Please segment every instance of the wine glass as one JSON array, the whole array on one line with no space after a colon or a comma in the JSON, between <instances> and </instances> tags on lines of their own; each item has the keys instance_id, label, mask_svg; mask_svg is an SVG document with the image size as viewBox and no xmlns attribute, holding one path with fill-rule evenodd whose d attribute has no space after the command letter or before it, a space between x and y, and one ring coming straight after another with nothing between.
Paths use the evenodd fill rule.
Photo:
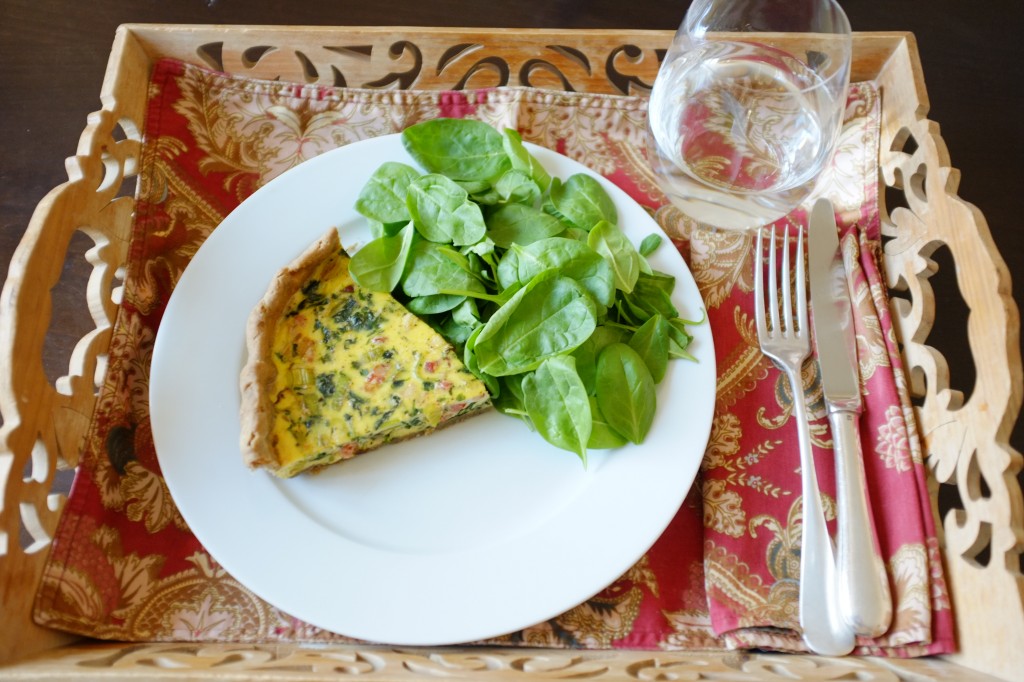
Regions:
<instances>
[{"instance_id":1,"label":"wine glass","mask_svg":"<svg viewBox=\"0 0 1024 682\"><path fill-rule=\"evenodd\" d=\"M748 232L775 221L792 211L809 195L830 160L842 122L850 71L852 36L847 17L835 0L695 0L685 15L659 70L649 99L648 159L669 199L685 214L709 227Z\"/></svg>"}]
</instances>

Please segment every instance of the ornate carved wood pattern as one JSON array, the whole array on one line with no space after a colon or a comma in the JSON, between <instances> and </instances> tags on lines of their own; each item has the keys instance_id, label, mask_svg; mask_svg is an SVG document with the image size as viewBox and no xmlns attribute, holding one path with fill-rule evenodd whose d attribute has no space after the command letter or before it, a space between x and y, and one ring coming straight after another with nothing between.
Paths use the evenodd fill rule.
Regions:
<instances>
[{"instance_id":1,"label":"ornate carved wood pattern","mask_svg":"<svg viewBox=\"0 0 1024 682\"><path fill-rule=\"evenodd\" d=\"M620 94L647 93L671 34L663 32L555 31L477 31L449 29L314 29L127 26L119 31L113 58L117 65L103 86L103 110L90 115L76 155L68 160L69 181L42 200L14 257L0 302L0 412L0 576L0 664L64 641L64 636L36 628L30 621L31 601L62 502L51 493L57 467L73 467L95 400L118 298L118 269L125 263L133 200L118 193L137 170L148 69L154 54L174 57L253 77L377 89L419 88L450 89L518 85ZM1021 367L1018 312L1009 292L1009 276L979 211L956 197L957 177L935 125L922 117L913 59L902 36L873 34L861 37L854 73L880 80L886 93L882 153L883 182L903 193L908 207L893 210L886 225L885 263L890 287L910 291L910 300L895 299L893 309L913 388L922 396L917 409L923 439L937 480L957 487L964 508L952 510L943 519L947 563L967 665L1013 673L1015 664L998 643L1024 637L1024 583L1018 567L1024 544L1024 504L1015 477L1022 459L1006 442L1021 405ZM492 677L672 679L905 679L896 669L864 661L769 656L461 650L425 651L251 646L133 645L64 649L65 663L81 672L108 668L144 670L170 666L206 671L329 674L396 679L442 676L458 679ZM50 323L51 290L58 280L73 232L84 231L96 244L88 254L93 270L86 295L96 326L77 343L66 377L49 384L42 367L42 349ZM972 313L969 334L978 375L968 402L949 388L947 361L925 344L935 313L929 257L939 245L948 245L957 264L960 289ZM945 679L942 669L919 668L917 679ZM991 605L1006 606L1001 621L991 622ZM984 567L976 559L984 549L991 557ZM903 151L910 137L917 143L912 153Z\"/></svg>"},{"instance_id":2,"label":"ornate carved wood pattern","mask_svg":"<svg viewBox=\"0 0 1024 682\"><path fill-rule=\"evenodd\" d=\"M885 663L863 658L800 657L739 652L724 654L645 652L592 652L524 649L452 648L439 650L344 646L315 647L296 645L206 645L182 643L171 644L71 646L60 652L58 661L30 660L16 667L24 675L58 670L73 675L96 675L106 671L134 679L152 679L166 671L190 671L215 679L284 679L303 680L352 679L404 681L431 679L462 680L633 680L645 682L677 680L732 680L738 682L786 680L852 680L875 682L962 680L970 671L954 667L938 667L914 660Z\"/></svg>"},{"instance_id":3,"label":"ornate carved wood pattern","mask_svg":"<svg viewBox=\"0 0 1024 682\"><path fill-rule=\"evenodd\" d=\"M195 56L214 69L264 79L277 79L320 85L376 89L444 88L457 90L515 85L552 88L571 91L598 91L619 94L643 94L649 91L665 48L660 44L641 46L631 42L610 43L598 52L570 36L551 36L552 40L524 50L521 41L513 39L504 45L470 41L447 44L432 44L394 35L379 37L372 42L305 45L298 47L283 45L241 45L232 39L199 45Z\"/></svg>"}]
</instances>

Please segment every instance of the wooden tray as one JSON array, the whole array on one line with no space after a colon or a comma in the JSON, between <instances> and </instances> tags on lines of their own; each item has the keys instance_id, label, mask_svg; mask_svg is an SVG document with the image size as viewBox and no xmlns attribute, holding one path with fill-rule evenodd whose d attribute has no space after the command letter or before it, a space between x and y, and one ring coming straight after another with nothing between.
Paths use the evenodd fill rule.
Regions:
<instances>
[{"instance_id":1,"label":"wooden tray","mask_svg":"<svg viewBox=\"0 0 1024 682\"><path fill-rule=\"evenodd\" d=\"M425 29L124 25L117 32L102 91L103 108L90 116L76 155L68 160L69 179L41 201L12 261L0 302L0 501L0 667L0 679L146 678L187 676L191 679L326 679L346 675L384 679L628 678L633 679L918 679L1019 679L1024 668L1024 582L1019 569L1024 533L1024 503L1015 476L1022 459L1007 443L1023 397L1018 312L1010 293L1009 275L980 212L955 196L957 176L935 124L924 118L929 104L912 34L872 33L855 35L853 79L877 81L882 93L881 192L891 205L883 210L888 286L905 293L893 299L893 311L916 402L920 430L928 454L962 653L940 660L892 660L735 653L465 649L401 649L361 646L122 644L83 642L33 625L30 607L63 499L52 491L59 470L73 467L95 402L117 305L119 269L125 262L133 205L130 193L136 172L149 71L156 60L167 55L247 76L375 88L468 88L512 84L613 93L646 93L672 34L659 31ZM46 378L42 357L50 322L51 298L75 232L83 232L98 245L88 255L94 269L85 293L97 327L78 342L66 375L52 385ZM937 311L928 281L935 268L929 256L943 244L953 253L961 293L971 312L968 334L978 378L970 400L950 389L947 361L925 343ZM956 508L938 511L939 486L958 492Z\"/></svg>"}]
</instances>

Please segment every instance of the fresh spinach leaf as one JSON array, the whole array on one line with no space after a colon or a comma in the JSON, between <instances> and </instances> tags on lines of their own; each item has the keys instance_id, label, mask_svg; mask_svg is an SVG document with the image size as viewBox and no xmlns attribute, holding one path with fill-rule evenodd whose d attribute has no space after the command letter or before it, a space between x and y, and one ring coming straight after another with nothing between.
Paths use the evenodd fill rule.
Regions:
<instances>
[{"instance_id":1,"label":"fresh spinach leaf","mask_svg":"<svg viewBox=\"0 0 1024 682\"><path fill-rule=\"evenodd\" d=\"M391 292L398 284L404 271L415 233L411 221L395 236L384 236L371 241L357 251L351 258L349 267L350 273L359 286L378 292Z\"/></svg>"},{"instance_id":2,"label":"fresh spinach leaf","mask_svg":"<svg viewBox=\"0 0 1024 682\"><path fill-rule=\"evenodd\" d=\"M410 250L405 271L401 281L402 290L409 297L427 296L455 291L486 293L483 283L459 263L464 257L451 247L420 239L415 241Z\"/></svg>"},{"instance_id":3,"label":"fresh spinach leaf","mask_svg":"<svg viewBox=\"0 0 1024 682\"><path fill-rule=\"evenodd\" d=\"M526 245L539 240L558 235L565 230L565 225L556 218L531 206L513 203L500 206L486 218L487 236L499 247L507 249L513 244Z\"/></svg>"},{"instance_id":4,"label":"fresh spinach leaf","mask_svg":"<svg viewBox=\"0 0 1024 682\"><path fill-rule=\"evenodd\" d=\"M498 264L496 272L498 286L504 289L516 284L520 284L518 272L518 258L519 250L514 246L506 250Z\"/></svg>"},{"instance_id":5,"label":"fresh spinach leaf","mask_svg":"<svg viewBox=\"0 0 1024 682\"><path fill-rule=\"evenodd\" d=\"M594 395L596 391L596 385L597 359L603 349L612 343L627 342L631 336L627 331L619 327L599 324L590 337L573 352L576 362L577 371L583 381L589 395Z\"/></svg>"},{"instance_id":6,"label":"fresh spinach leaf","mask_svg":"<svg viewBox=\"0 0 1024 682\"><path fill-rule=\"evenodd\" d=\"M501 381L496 377L481 370L476 352L476 342L483 328L483 325L476 325L467 336L463 352L463 361L467 369L484 382L488 390L489 394L493 397L500 395L501 391Z\"/></svg>"},{"instance_id":7,"label":"fresh spinach leaf","mask_svg":"<svg viewBox=\"0 0 1024 682\"><path fill-rule=\"evenodd\" d=\"M612 449L624 446L628 441L620 434L611 427L601 411L595 396L589 396L589 401L591 413L592 428L590 438L588 442L588 449Z\"/></svg>"},{"instance_id":8,"label":"fresh spinach leaf","mask_svg":"<svg viewBox=\"0 0 1024 682\"><path fill-rule=\"evenodd\" d=\"M640 275L640 257L634 246L616 225L605 220L596 223L590 231L587 244L606 259L611 267L615 277L617 288L627 293L632 291Z\"/></svg>"},{"instance_id":9,"label":"fresh spinach leaf","mask_svg":"<svg viewBox=\"0 0 1024 682\"><path fill-rule=\"evenodd\" d=\"M464 252L463 250L450 247L446 245L442 245L440 252L446 257L453 261L458 267L482 282L484 279L479 257L471 251Z\"/></svg>"},{"instance_id":10,"label":"fresh spinach leaf","mask_svg":"<svg viewBox=\"0 0 1024 682\"><path fill-rule=\"evenodd\" d=\"M541 197L541 191L536 182L524 171L513 169L503 174L494 187L500 201L506 203L517 203L531 206Z\"/></svg>"},{"instance_id":11,"label":"fresh spinach leaf","mask_svg":"<svg viewBox=\"0 0 1024 682\"><path fill-rule=\"evenodd\" d=\"M486 188L480 191L470 192L470 200L483 207L488 207L501 205L505 202L493 184L485 182ZM460 182L460 186L466 184Z\"/></svg>"},{"instance_id":12,"label":"fresh spinach leaf","mask_svg":"<svg viewBox=\"0 0 1024 682\"><path fill-rule=\"evenodd\" d=\"M503 141L504 147L514 169L526 172L534 181L542 193L547 191L551 181L551 177L539 162L526 148L519 133L514 130L505 128Z\"/></svg>"},{"instance_id":13,"label":"fresh spinach leaf","mask_svg":"<svg viewBox=\"0 0 1024 682\"><path fill-rule=\"evenodd\" d=\"M483 326L480 317L480 313L476 301L472 298L467 298L458 306L452 310L452 318L457 322L474 328Z\"/></svg>"},{"instance_id":14,"label":"fresh spinach leaf","mask_svg":"<svg viewBox=\"0 0 1024 682\"><path fill-rule=\"evenodd\" d=\"M561 236L565 236L566 238L570 238L583 243L588 243L589 232L569 225Z\"/></svg>"},{"instance_id":15,"label":"fresh spinach leaf","mask_svg":"<svg viewBox=\"0 0 1024 682\"><path fill-rule=\"evenodd\" d=\"M678 317L678 312L673 303L670 294L674 284L674 280L661 278L655 275L640 273L632 292L625 295L625 300L629 302L631 314L640 321L645 321L654 315L660 315L667 319L672 319Z\"/></svg>"},{"instance_id":16,"label":"fresh spinach leaf","mask_svg":"<svg viewBox=\"0 0 1024 682\"><path fill-rule=\"evenodd\" d=\"M616 309L618 321L632 327L638 327L644 323L649 317L650 313L641 308L636 305L628 294L620 294L616 299Z\"/></svg>"},{"instance_id":17,"label":"fresh spinach leaf","mask_svg":"<svg viewBox=\"0 0 1024 682\"><path fill-rule=\"evenodd\" d=\"M589 400L584 387L576 371L574 359L566 354L546 359L536 370L524 376L522 383L525 409L538 432L550 443L560 448L575 452L586 465L587 447L591 437L592 425Z\"/></svg>"},{"instance_id":18,"label":"fresh spinach leaf","mask_svg":"<svg viewBox=\"0 0 1024 682\"><path fill-rule=\"evenodd\" d=\"M457 180L457 184L461 187L477 202L476 196L484 194L493 190L492 184L486 181L480 180Z\"/></svg>"},{"instance_id":19,"label":"fresh spinach leaf","mask_svg":"<svg viewBox=\"0 0 1024 682\"><path fill-rule=\"evenodd\" d=\"M638 249L641 256L647 257L654 253L660 245L662 241L662 236L656 233L652 233L643 239Z\"/></svg>"},{"instance_id":20,"label":"fresh spinach leaf","mask_svg":"<svg viewBox=\"0 0 1024 682\"><path fill-rule=\"evenodd\" d=\"M659 314L655 314L636 331L629 340L629 346L634 349L645 362L656 384L661 382L667 371L669 356L669 322Z\"/></svg>"},{"instance_id":21,"label":"fresh spinach leaf","mask_svg":"<svg viewBox=\"0 0 1024 682\"><path fill-rule=\"evenodd\" d=\"M647 286L656 287L663 290L670 295L673 293L675 286L675 277L665 273L651 270L651 272L641 273L642 277L647 280Z\"/></svg>"},{"instance_id":22,"label":"fresh spinach leaf","mask_svg":"<svg viewBox=\"0 0 1024 682\"><path fill-rule=\"evenodd\" d=\"M653 422L656 405L655 383L649 370L640 355L627 344L615 343L606 347L598 357L596 384L596 401L611 428L633 443L638 444L644 440Z\"/></svg>"},{"instance_id":23,"label":"fresh spinach leaf","mask_svg":"<svg viewBox=\"0 0 1024 682\"><path fill-rule=\"evenodd\" d=\"M480 207L469 199L465 190L449 178L440 174L427 174L409 184L407 203L417 230L424 238L437 243L452 243L457 246L477 243L486 234L486 227Z\"/></svg>"},{"instance_id":24,"label":"fresh spinach leaf","mask_svg":"<svg viewBox=\"0 0 1024 682\"><path fill-rule=\"evenodd\" d=\"M402 134L403 145L415 161L429 172L443 174L456 181L494 181L512 166L504 147L504 136L485 122L466 119L438 118L418 123L405 129Z\"/></svg>"},{"instance_id":25,"label":"fresh spinach leaf","mask_svg":"<svg viewBox=\"0 0 1024 682\"><path fill-rule=\"evenodd\" d=\"M357 211L368 218L384 224L406 223L412 218L405 203L409 185L422 174L414 168L400 162L384 162L371 176L360 192L355 205Z\"/></svg>"},{"instance_id":26,"label":"fresh spinach leaf","mask_svg":"<svg viewBox=\"0 0 1024 682\"><path fill-rule=\"evenodd\" d=\"M561 237L553 237L531 243L525 246L513 245L509 252L515 252L517 271L516 279L520 282L527 282L540 273L551 268L558 270L561 275L574 279L584 286L599 304L605 307L612 305L615 294L615 279L611 268L605 259L587 245L577 241Z\"/></svg>"},{"instance_id":27,"label":"fresh spinach leaf","mask_svg":"<svg viewBox=\"0 0 1024 682\"><path fill-rule=\"evenodd\" d=\"M442 315L440 316L433 316L426 318L427 322L456 348L462 347L475 329L475 327L465 325L460 323L449 315Z\"/></svg>"},{"instance_id":28,"label":"fresh spinach leaf","mask_svg":"<svg viewBox=\"0 0 1024 682\"><path fill-rule=\"evenodd\" d=\"M492 240L485 235L482 239L472 244L461 246L459 250L460 253L472 259L475 265L476 274L483 279L491 279L490 271L484 269L484 264L490 265L489 259L493 258L496 246Z\"/></svg>"},{"instance_id":29,"label":"fresh spinach leaf","mask_svg":"<svg viewBox=\"0 0 1024 682\"><path fill-rule=\"evenodd\" d=\"M527 412L523 402L522 382L526 374L498 377L501 391L496 395L492 395L492 403L497 410L503 414L522 420L532 431L536 430Z\"/></svg>"},{"instance_id":30,"label":"fresh spinach leaf","mask_svg":"<svg viewBox=\"0 0 1024 682\"><path fill-rule=\"evenodd\" d=\"M670 354L674 357L691 360L695 359L691 353L687 350L693 338L693 337L686 328L686 322L677 318L669 321Z\"/></svg>"},{"instance_id":31,"label":"fresh spinach leaf","mask_svg":"<svg viewBox=\"0 0 1024 682\"><path fill-rule=\"evenodd\" d=\"M545 207L575 227L588 231L601 221L606 221L613 224L617 222L617 211L610 197L598 181L590 175L579 173L571 176L563 182L553 179L550 187L549 204Z\"/></svg>"},{"instance_id":32,"label":"fresh spinach leaf","mask_svg":"<svg viewBox=\"0 0 1024 682\"><path fill-rule=\"evenodd\" d=\"M411 312L418 316L422 316L438 314L450 311L466 300L465 296L450 295L444 294L430 294L411 298L405 302L405 307Z\"/></svg>"},{"instance_id":33,"label":"fresh spinach leaf","mask_svg":"<svg viewBox=\"0 0 1024 682\"><path fill-rule=\"evenodd\" d=\"M596 309L593 299L579 283L570 278L558 276L556 271L548 270L534 278L492 314L478 337L475 347L482 371L498 376L522 373L536 368L547 358L571 352L592 334L596 326Z\"/></svg>"}]
</instances>

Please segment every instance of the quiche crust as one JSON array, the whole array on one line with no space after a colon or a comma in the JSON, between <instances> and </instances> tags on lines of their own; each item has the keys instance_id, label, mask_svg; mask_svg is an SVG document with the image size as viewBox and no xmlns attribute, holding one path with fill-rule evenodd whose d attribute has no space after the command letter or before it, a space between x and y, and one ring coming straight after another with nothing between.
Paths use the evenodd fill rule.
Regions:
<instances>
[{"instance_id":1,"label":"quiche crust","mask_svg":"<svg viewBox=\"0 0 1024 682\"><path fill-rule=\"evenodd\" d=\"M333 227L276 275L248 318L246 334L247 360L240 374L241 406L241 451L244 463L251 468L263 468L282 479L315 470L389 443L428 433L491 407L486 386L463 366L454 349L437 332L407 311L391 295L359 289L348 273L348 258Z\"/></svg>"},{"instance_id":2,"label":"quiche crust","mask_svg":"<svg viewBox=\"0 0 1024 682\"><path fill-rule=\"evenodd\" d=\"M241 401L240 417L241 425L241 450L244 463L251 468L265 468L276 474L280 466L272 441L274 419L273 390L279 372L272 360L273 345L278 322L284 317L285 310L290 300L323 261L341 248L336 229L332 229L310 246L291 263L275 275L262 299L249 315L246 329L247 361L240 374Z\"/></svg>"}]
</instances>

